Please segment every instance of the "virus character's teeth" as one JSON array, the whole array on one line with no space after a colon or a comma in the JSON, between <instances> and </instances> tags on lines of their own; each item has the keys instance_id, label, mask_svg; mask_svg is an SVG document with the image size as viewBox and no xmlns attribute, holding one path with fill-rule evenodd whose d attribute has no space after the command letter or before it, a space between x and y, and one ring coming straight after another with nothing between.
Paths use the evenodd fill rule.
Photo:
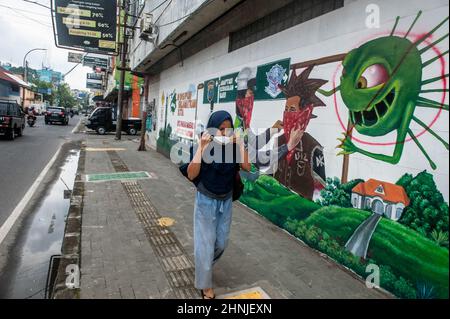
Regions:
<instances>
[{"instance_id":1,"label":"virus character's teeth","mask_svg":"<svg viewBox=\"0 0 450 319\"><path fill-rule=\"evenodd\" d=\"M388 106L388 107L392 106L393 103L395 98L395 90L393 90L386 96L385 100Z\"/></svg>"},{"instance_id":2,"label":"virus character's teeth","mask_svg":"<svg viewBox=\"0 0 450 319\"><path fill-rule=\"evenodd\" d=\"M377 104L371 106L368 110L359 112L350 112L350 117L353 124L361 126L371 127L377 124L386 114L392 106L395 99L395 89L393 89L382 101Z\"/></svg>"},{"instance_id":3,"label":"virus character's teeth","mask_svg":"<svg viewBox=\"0 0 450 319\"><path fill-rule=\"evenodd\" d=\"M355 112L353 113L354 115L354 123L358 125L361 125L363 121L362 117L362 113L360 112Z\"/></svg>"},{"instance_id":4,"label":"virus character's teeth","mask_svg":"<svg viewBox=\"0 0 450 319\"><path fill-rule=\"evenodd\" d=\"M386 103L388 102L382 101L376 105L376 109L378 113L380 119L381 118L387 113L387 112L390 106L391 105Z\"/></svg>"},{"instance_id":5,"label":"virus character's teeth","mask_svg":"<svg viewBox=\"0 0 450 319\"><path fill-rule=\"evenodd\" d=\"M364 111L363 114L364 121L364 125L368 126L372 126L376 124L378 121L378 117L376 113L375 108L371 108L373 109L369 111Z\"/></svg>"}]
</instances>

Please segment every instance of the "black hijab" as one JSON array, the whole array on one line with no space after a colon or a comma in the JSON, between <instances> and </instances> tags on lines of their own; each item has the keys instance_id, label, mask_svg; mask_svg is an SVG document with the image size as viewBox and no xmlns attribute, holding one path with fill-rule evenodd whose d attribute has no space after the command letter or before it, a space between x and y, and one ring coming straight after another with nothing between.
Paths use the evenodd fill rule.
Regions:
<instances>
[{"instance_id":1,"label":"black hijab","mask_svg":"<svg viewBox=\"0 0 450 319\"><path fill-rule=\"evenodd\" d=\"M234 163L226 163L222 161L221 163L214 162L209 164L202 161L201 174L201 181L206 188L211 192L218 195L228 194L233 189L234 173L236 166L236 160L234 155ZM223 122L230 121L232 129L234 129L232 116L227 111L217 111L210 116L207 126L207 129L219 129ZM225 146L212 141L211 146L216 147L222 147L223 160L225 159L225 152L233 151L235 155L236 153L234 144Z\"/></svg>"}]
</instances>

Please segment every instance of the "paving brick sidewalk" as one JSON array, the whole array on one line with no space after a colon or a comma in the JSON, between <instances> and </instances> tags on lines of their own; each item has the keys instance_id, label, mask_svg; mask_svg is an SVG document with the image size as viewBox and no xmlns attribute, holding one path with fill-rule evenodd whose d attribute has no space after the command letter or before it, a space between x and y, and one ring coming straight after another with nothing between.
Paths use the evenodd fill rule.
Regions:
<instances>
[{"instance_id":1,"label":"paving brick sidewalk","mask_svg":"<svg viewBox=\"0 0 450 319\"><path fill-rule=\"evenodd\" d=\"M124 141L118 142L111 136L87 135L85 174L146 171L154 176L150 179L131 181L86 182L82 226L81 263L81 298L200 298L193 286L193 214L195 190L170 161L155 151L137 152L138 144L125 137ZM233 219L229 248L214 269L214 281L217 294L224 294L259 286L272 298L387 298L386 294L365 287L364 283L331 261L323 257L252 211L240 204L234 204ZM170 227L157 222L165 220L174 222Z\"/></svg>"}]
</instances>

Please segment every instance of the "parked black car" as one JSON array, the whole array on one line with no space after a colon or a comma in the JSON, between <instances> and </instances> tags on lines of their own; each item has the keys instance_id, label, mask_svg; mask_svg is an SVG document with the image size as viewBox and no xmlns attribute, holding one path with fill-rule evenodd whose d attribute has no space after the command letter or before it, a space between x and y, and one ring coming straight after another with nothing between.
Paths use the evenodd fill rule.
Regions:
<instances>
[{"instance_id":1,"label":"parked black car","mask_svg":"<svg viewBox=\"0 0 450 319\"><path fill-rule=\"evenodd\" d=\"M117 122L116 113L114 108L108 107L98 107L90 114L88 118L85 122L85 126L90 129L95 130L98 134L103 135L109 132L115 131ZM130 135L136 135L142 126L141 119L135 118L131 119L122 119L122 130Z\"/></svg>"},{"instance_id":2,"label":"parked black car","mask_svg":"<svg viewBox=\"0 0 450 319\"><path fill-rule=\"evenodd\" d=\"M25 127L25 114L21 109L18 103L14 101L4 100L0 100L0 135L6 135L10 140L14 140L16 136L22 136L23 131Z\"/></svg>"},{"instance_id":3,"label":"parked black car","mask_svg":"<svg viewBox=\"0 0 450 319\"><path fill-rule=\"evenodd\" d=\"M69 113L62 107L55 107L51 106L53 107L48 107L46 112L45 115L45 122L46 126L47 124L60 123L64 125L68 125L69 121Z\"/></svg>"}]
</instances>

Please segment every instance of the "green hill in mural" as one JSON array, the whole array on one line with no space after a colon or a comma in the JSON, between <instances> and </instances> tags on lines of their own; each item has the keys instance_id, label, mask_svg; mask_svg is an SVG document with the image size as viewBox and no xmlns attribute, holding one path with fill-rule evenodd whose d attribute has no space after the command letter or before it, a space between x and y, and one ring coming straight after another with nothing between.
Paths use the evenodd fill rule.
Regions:
<instances>
[{"instance_id":1,"label":"green hill in mural","mask_svg":"<svg viewBox=\"0 0 450 319\"><path fill-rule=\"evenodd\" d=\"M309 226L315 226L321 229L337 240L343 246L355 231L358 226L372 214L369 212L351 208L343 208L335 206L327 206L318 210L305 220L305 223Z\"/></svg>"},{"instance_id":2,"label":"green hill in mural","mask_svg":"<svg viewBox=\"0 0 450 319\"><path fill-rule=\"evenodd\" d=\"M245 190L243 195L240 200L241 202L259 213L275 224L282 227L289 217L297 220L301 220L307 218L313 212L320 208L320 205L310 201L289 190L272 177L268 176L261 176L254 183L244 180Z\"/></svg>"},{"instance_id":3,"label":"green hill in mural","mask_svg":"<svg viewBox=\"0 0 450 319\"><path fill-rule=\"evenodd\" d=\"M369 245L369 257L382 265L390 266L395 273L405 278L414 284L425 283L433 286L440 298L448 298L449 266L449 250L439 247L436 243L426 238L417 232L389 219L383 218L380 222ZM356 229L365 219L369 217L370 213L355 209L330 206L321 208L304 221L309 226L314 225L324 231L344 245Z\"/></svg>"}]
</instances>

